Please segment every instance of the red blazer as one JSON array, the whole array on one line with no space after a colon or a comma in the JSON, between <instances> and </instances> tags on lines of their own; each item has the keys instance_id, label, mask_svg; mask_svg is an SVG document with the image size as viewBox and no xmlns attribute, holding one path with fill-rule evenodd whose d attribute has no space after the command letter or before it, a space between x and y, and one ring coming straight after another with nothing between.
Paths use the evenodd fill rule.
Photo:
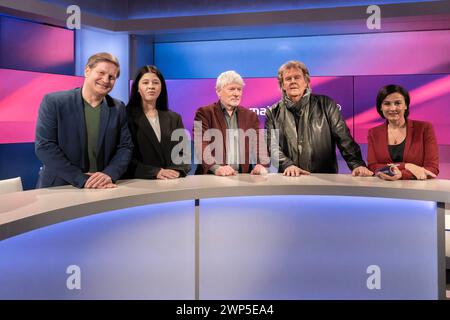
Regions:
<instances>
[{"instance_id":1,"label":"red blazer","mask_svg":"<svg viewBox=\"0 0 450 320\"><path fill-rule=\"evenodd\" d=\"M199 108L196 112L194 121L202 121L202 126L201 130L203 138L205 130L212 129L217 129L221 130L223 139L223 159L217 159L214 151L212 153L214 159L210 159L206 162L202 156L202 161L201 168L197 168L196 173L207 174L210 168L214 164L218 164L225 165L227 157L226 150L226 131L227 127L223 112L219 101L214 104ZM258 132L259 126L259 120L256 113L241 106L237 106L237 114L238 128L244 130L252 129L256 130L257 138L257 142L260 141ZM243 174L244 173L250 173L250 146L249 139L246 137L245 144L245 162L241 164ZM262 164L267 167L269 164L269 159L267 155L267 149L265 145L261 145L262 149L261 152L264 153L263 157L259 158L259 148L255 149L252 149L252 153L257 155L257 164ZM195 144L195 151L198 160L205 149L212 141L205 141L202 137L202 145ZM259 147L259 142L258 144L254 147ZM194 125L194 133L195 131L195 123Z\"/></svg>"},{"instance_id":2,"label":"red blazer","mask_svg":"<svg viewBox=\"0 0 450 320\"><path fill-rule=\"evenodd\" d=\"M398 168L402 171L402 179L413 179L412 173L405 169L405 163L411 163L423 167L437 175L439 172L439 164L438 147L434 131L431 123L422 121L407 120L407 127L406 142L403 156L403 160ZM374 172L378 169L393 161L388 150L388 145L387 124L385 123L369 130L368 135L368 155L367 159L369 169Z\"/></svg>"}]
</instances>

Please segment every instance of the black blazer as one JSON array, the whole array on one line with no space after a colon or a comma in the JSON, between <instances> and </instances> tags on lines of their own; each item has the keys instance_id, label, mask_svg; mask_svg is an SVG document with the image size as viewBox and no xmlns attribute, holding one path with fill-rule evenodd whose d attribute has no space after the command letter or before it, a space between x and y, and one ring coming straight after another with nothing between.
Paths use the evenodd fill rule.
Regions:
<instances>
[{"instance_id":1,"label":"black blazer","mask_svg":"<svg viewBox=\"0 0 450 320\"><path fill-rule=\"evenodd\" d=\"M128 122L131 134L135 147L133 151L133 156L126 175L127 178L156 179L157 175L161 168L166 169L172 169L180 172L181 177L185 177L190 170L191 153L190 150L191 145L186 135L184 135L185 143L183 152L178 153L184 156L186 160L181 164L173 164L171 157L172 150L176 145L180 149L179 140L171 141L172 132L176 129L184 129L183 123L180 115L171 111L162 111L158 110L158 114L161 131L161 142L159 142L153 129L143 111L136 108L127 110L128 114Z\"/></svg>"}]
</instances>

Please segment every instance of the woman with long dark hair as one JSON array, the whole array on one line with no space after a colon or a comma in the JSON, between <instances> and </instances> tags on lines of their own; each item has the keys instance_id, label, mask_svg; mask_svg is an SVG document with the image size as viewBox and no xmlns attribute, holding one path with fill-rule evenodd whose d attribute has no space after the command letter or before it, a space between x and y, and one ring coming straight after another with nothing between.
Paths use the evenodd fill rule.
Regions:
<instances>
[{"instance_id":1,"label":"woman with long dark hair","mask_svg":"<svg viewBox=\"0 0 450 320\"><path fill-rule=\"evenodd\" d=\"M132 178L155 179L173 179L186 176L190 169L190 145L184 132L184 126L180 115L168 109L168 102L167 87L163 76L156 66L146 65L139 70L133 82L130 99L127 108L129 128L133 139L134 147L133 157L128 172L128 177ZM172 133L179 128L177 135L182 140L172 141ZM175 148L180 151L172 152ZM183 147L177 146L181 142Z\"/></svg>"}]
</instances>

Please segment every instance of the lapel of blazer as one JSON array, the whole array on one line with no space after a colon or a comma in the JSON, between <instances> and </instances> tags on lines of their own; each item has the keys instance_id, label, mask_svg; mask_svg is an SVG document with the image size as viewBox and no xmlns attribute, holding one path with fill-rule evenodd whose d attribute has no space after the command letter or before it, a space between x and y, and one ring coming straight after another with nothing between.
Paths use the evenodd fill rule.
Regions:
<instances>
[{"instance_id":1,"label":"lapel of blazer","mask_svg":"<svg viewBox=\"0 0 450 320\"><path fill-rule=\"evenodd\" d=\"M247 117L245 117L245 112L243 112L244 107L239 106L237 107L236 108L236 115L237 117L238 129L242 129L244 132L249 128L245 125L247 120ZM240 144L238 148L239 156L239 162L244 166L242 170L247 171L248 170L247 165L249 162L249 156L248 151L250 147L249 145L245 143L245 140L241 141L245 144L244 154L241 154L241 146ZM238 143L241 143L240 139ZM241 137L238 138L241 139Z\"/></svg>"},{"instance_id":2,"label":"lapel of blazer","mask_svg":"<svg viewBox=\"0 0 450 320\"><path fill-rule=\"evenodd\" d=\"M215 117L220 126L219 130L220 129L222 131L224 139L225 141L225 136L227 127L226 124L224 116L220 102L219 102L215 104L214 111Z\"/></svg>"},{"instance_id":3,"label":"lapel of blazer","mask_svg":"<svg viewBox=\"0 0 450 320\"><path fill-rule=\"evenodd\" d=\"M223 146L222 144L223 152L223 159L221 159L222 163L226 163L227 156L226 147L226 143L227 139L226 130L227 128L224 116L221 105L220 101L215 104L214 109L214 116L219 124L220 128L216 128L221 130L223 139L222 138Z\"/></svg>"},{"instance_id":4,"label":"lapel of blazer","mask_svg":"<svg viewBox=\"0 0 450 320\"><path fill-rule=\"evenodd\" d=\"M108 126L110 114L110 108L105 98L104 98L101 104L100 117L100 122L98 136L97 145L96 150L97 160L99 160L100 150L102 150L103 145L105 142L105 134ZM101 166L101 163L97 165Z\"/></svg>"},{"instance_id":5,"label":"lapel of blazer","mask_svg":"<svg viewBox=\"0 0 450 320\"><path fill-rule=\"evenodd\" d=\"M288 112L287 108L282 101L282 112L280 112L280 116L284 117L284 121L279 122L283 124L284 124L284 128L280 128L284 133L286 138L286 142L290 145L290 149L292 149L292 155L294 159L293 158L294 162L297 157L298 153L298 137L296 125L294 117L294 116L289 110ZM301 123L298 125L302 125Z\"/></svg>"},{"instance_id":6,"label":"lapel of blazer","mask_svg":"<svg viewBox=\"0 0 450 320\"><path fill-rule=\"evenodd\" d=\"M161 134L161 143L163 146L170 142L170 136L171 132L169 132L170 130L170 120L166 111L158 111L158 115L159 119Z\"/></svg>"},{"instance_id":7,"label":"lapel of blazer","mask_svg":"<svg viewBox=\"0 0 450 320\"><path fill-rule=\"evenodd\" d=\"M383 158L389 159L388 160L389 163L393 163L393 161L390 154L389 149L388 130L388 126L386 121L383 125L382 130L380 130L380 136L377 142L381 144L381 148L380 149L382 153L383 151Z\"/></svg>"},{"instance_id":8,"label":"lapel of blazer","mask_svg":"<svg viewBox=\"0 0 450 320\"><path fill-rule=\"evenodd\" d=\"M411 120L407 121L407 123L406 142L403 155L403 162L406 162L406 157L409 153L409 150L411 146L413 138L414 133L414 129L413 122L414 121Z\"/></svg>"},{"instance_id":9,"label":"lapel of blazer","mask_svg":"<svg viewBox=\"0 0 450 320\"><path fill-rule=\"evenodd\" d=\"M164 158L165 160L166 155L164 151L168 150L171 144L171 133L170 121L169 117L168 112L162 111L158 111L158 115L159 119L161 134L161 143L159 144L161 148L161 154ZM165 161L166 163L169 161Z\"/></svg>"},{"instance_id":10,"label":"lapel of blazer","mask_svg":"<svg viewBox=\"0 0 450 320\"><path fill-rule=\"evenodd\" d=\"M161 144L158 140L156 135L144 112L140 112L137 119L138 125L138 127L142 129L144 134L147 138L148 138L150 142L154 147L157 152L158 156L164 164L164 160L163 151L161 145ZM162 130L163 132L161 120L160 118L161 136L161 141L163 141L162 138ZM158 113L158 118L159 116L159 111ZM145 146L141 146L144 147L145 149Z\"/></svg>"},{"instance_id":11,"label":"lapel of blazer","mask_svg":"<svg viewBox=\"0 0 450 320\"><path fill-rule=\"evenodd\" d=\"M236 113L238 125L238 128L244 130L244 131L248 129L247 127L246 129L245 123L247 119L245 118L244 117L245 114L242 109L244 108L240 106L239 105L236 109Z\"/></svg>"},{"instance_id":12,"label":"lapel of blazer","mask_svg":"<svg viewBox=\"0 0 450 320\"><path fill-rule=\"evenodd\" d=\"M84 102L82 97L81 88L76 88L75 91L74 117L76 122L80 125L77 126L78 130L78 133L80 141L80 150L81 154L87 156L86 143L86 138L87 140L86 133L86 127L84 111Z\"/></svg>"}]
</instances>

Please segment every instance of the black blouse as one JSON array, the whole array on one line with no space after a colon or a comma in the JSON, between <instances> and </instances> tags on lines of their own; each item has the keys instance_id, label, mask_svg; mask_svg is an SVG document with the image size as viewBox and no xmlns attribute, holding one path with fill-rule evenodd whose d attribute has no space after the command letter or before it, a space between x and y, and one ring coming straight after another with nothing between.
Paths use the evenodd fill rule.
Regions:
<instances>
[{"instance_id":1,"label":"black blouse","mask_svg":"<svg viewBox=\"0 0 450 320\"><path fill-rule=\"evenodd\" d=\"M393 162L403 162L403 157L406 140L406 137L400 144L394 145L388 145L388 149Z\"/></svg>"}]
</instances>

